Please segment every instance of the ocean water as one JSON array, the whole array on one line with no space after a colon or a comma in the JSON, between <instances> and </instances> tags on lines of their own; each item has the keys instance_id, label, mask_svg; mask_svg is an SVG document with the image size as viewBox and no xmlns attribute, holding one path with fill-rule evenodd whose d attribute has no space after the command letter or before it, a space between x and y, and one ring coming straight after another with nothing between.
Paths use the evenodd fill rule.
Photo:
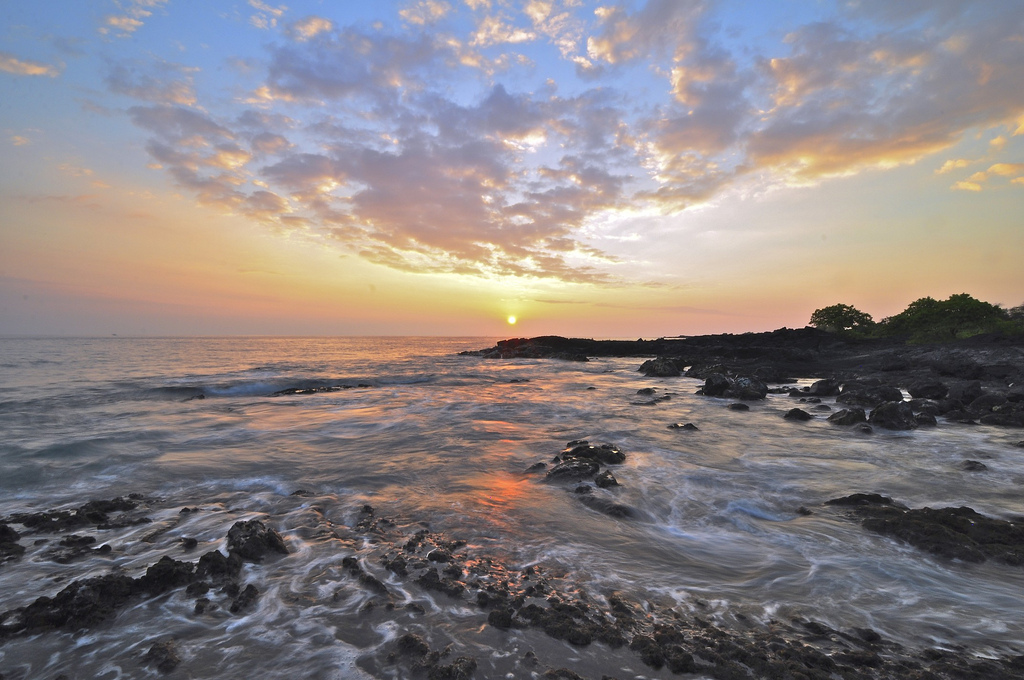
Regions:
<instances>
[{"instance_id":1,"label":"ocean water","mask_svg":"<svg viewBox=\"0 0 1024 680\"><path fill-rule=\"evenodd\" d=\"M727 400L695 396L698 380L645 378L637 372L640 358L595 359L585 363L550 360L487 360L457 353L492 346L496 338L145 338L57 339L0 338L0 515L80 506L86 501L141 493L148 524L109 530L83 530L114 550L61 565L53 560L55 537L22 530L26 555L0 566L0 612L53 595L72 580L118 570L136 577L163 555L190 560L223 544L231 524L258 517L282 533L292 554L247 567L243 577L261 590L257 606L242 615L197 615L185 591L133 603L110 621L83 634L54 632L0 642L0 672L6 678L145 677L156 673L140 661L153 642L173 637L183 662L168 678L338 678L403 677L383 660L387 645L405 631L478 660L477 677L531 677L519 662L531 650L544 663L629 677L673 677L645 667L627 650L570 646L532 630L498 631L470 603L405 583L379 565L381 546L351 530L366 503L408 533L424 528L466 541L469 550L513 567L540 565L597 594L615 591L705 617L727 627L792 617L817 620L842 631L864 626L908 647L966 648L979 655L1024 654L1024 569L995 564L966 564L941 560L865 530L823 501L856 492L878 492L912 507L966 506L998 518L1024 517L1024 456L1011 429L954 427L865 435L829 425L823 412L805 424L781 419L795 399L773 394L747 412L729 411ZM580 438L617 445L628 459L612 469L621 486L594 493L635 510L632 518L612 518L583 504L571 488L523 471ZM391 605L366 612L373 595L343 570L341 560L353 555L389 588ZM647 386L672 397L652 405L636 391ZM988 470L968 473L959 467L966 458L984 462ZM275 392L330 387L345 388L304 394ZM184 537L197 538L198 549L182 551ZM698 431L672 430L668 424L697 424Z\"/></svg>"}]
</instances>

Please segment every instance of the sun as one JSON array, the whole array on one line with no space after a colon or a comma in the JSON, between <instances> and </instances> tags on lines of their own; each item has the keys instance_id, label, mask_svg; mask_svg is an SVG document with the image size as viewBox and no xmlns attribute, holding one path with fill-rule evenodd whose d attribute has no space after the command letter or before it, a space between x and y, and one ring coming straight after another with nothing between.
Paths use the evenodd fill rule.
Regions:
<instances>
[{"instance_id":1,"label":"sun","mask_svg":"<svg viewBox=\"0 0 1024 680\"><path fill-rule=\"evenodd\" d=\"M510 315L507 319L508 324L512 325L516 324L517 320L515 316L514 315Z\"/></svg>"}]
</instances>

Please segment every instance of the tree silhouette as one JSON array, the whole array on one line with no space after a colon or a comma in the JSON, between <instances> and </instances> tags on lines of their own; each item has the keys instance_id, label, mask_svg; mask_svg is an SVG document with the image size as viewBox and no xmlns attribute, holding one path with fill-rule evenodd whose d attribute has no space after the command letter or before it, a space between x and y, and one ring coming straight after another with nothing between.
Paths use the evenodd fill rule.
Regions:
<instances>
[{"instance_id":1,"label":"tree silhouette","mask_svg":"<svg viewBox=\"0 0 1024 680\"><path fill-rule=\"evenodd\" d=\"M836 304L828 307L814 310L810 318L810 324L820 329L833 332L853 330L860 330L870 328L873 324L872 316L859 310L852 306L844 304Z\"/></svg>"}]
</instances>

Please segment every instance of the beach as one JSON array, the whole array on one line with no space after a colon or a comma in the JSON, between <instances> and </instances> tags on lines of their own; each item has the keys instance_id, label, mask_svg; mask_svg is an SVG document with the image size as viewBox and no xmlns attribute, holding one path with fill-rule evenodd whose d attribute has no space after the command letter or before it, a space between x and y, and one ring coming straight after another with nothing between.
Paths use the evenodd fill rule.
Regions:
<instances>
[{"instance_id":1,"label":"beach","mask_svg":"<svg viewBox=\"0 0 1024 680\"><path fill-rule=\"evenodd\" d=\"M0 537L0 673L5 677L170 677L451 678L1020 677L1024 634L1024 569L1011 558L939 555L903 537L874 530L858 504L829 502L874 493L900 511L967 507L1012 529L1024 514L1019 488L1024 478L1024 430L982 422L983 416L1015 413L1019 348L995 343L938 347L840 346L800 333L742 339L623 342L620 346L534 342L532 350L501 353L499 338L0 338L1 519L11 533ZM827 419L857 405L840 399L841 387L862 381L865 394L884 385L903 391L927 378L953 389L968 383L1006 398L983 415L936 406L936 424L894 429L866 420L871 432ZM731 388L756 374L768 391L758 399L706 394L711 374L726 376ZM679 369L676 376L638 368L660 356ZM795 408L810 415L803 421L785 417Z\"/></svg>"}]
</instances>

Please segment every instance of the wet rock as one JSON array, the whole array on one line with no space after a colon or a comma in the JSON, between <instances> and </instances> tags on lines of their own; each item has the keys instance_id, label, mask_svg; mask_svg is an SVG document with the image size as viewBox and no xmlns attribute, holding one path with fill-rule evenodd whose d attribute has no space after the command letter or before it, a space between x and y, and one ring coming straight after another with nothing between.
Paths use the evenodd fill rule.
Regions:
<instances>
[{"instance_id":1,"label":"wet rock","mask_svg":"<svg viewBox=\"0 0 1024 680\"><path fill-rule=\"evenodd\" d=\"M508 608L499 608L491 611L488 615L488 624L498 629L505 630L512 628L513 624L513 610Z\"/></svg>"},{"instance_id":2,"label":"wet rock","mask_svg":"<svg viewBox=\"0 0 1024 680\"><path fill-rule=\"evenodd\" d=\"M919 427L933 427L937 426L937 421L934 415L922 412L914 415L914 419Z\"/></svg>"},{"instance_id":3,"label":"wet rock","mask_svg":"<svg viewBox=\"0 0 1024 680\"><path fill-rule=\"evenodd\" d=\"M768 386L756 378L746 377L741 377L734 380L731 384L722 394L722 396L743 400L760 400L765 398L768 392Z\"/></svg>"},{"instance_id":4,"label":"wet rock","mask_svg":"<svg viewBox=\"0 0 1024 680\"><path fill-rule=\"evenodd\" d=\"M230 613L238 613L250 608L258 601L259 595L259 591L253 584L248 584L233 598L229 608Z\"/></svg>"},{"instance_id":5,"label":"wet rock","mask_svg":"<svg viewBox=\"0 0 1024 680\"><path fill-rule=\"evenodd\" d=\"M168 556L164 556L155 564L149 567L144 575L138 581L138 588L152 595L160 594L181 586L188 585L195 577L195 565L190 562L183 562L172 559Z\"/></svg>"},{"instance_id":6,"label":"wet rock","mask_svg":"<svg viewBox=\"0 0 1024 680\"><path fill-rule=\"evenodd\" d=\"M96 538L92 536L81 536L73 534L65 537L59 542L58 547L45 553L46 557L51 560L60 564L67 564L93 552L92 545L96 543Z\"/></svg>"},{"instance_id":7,"label":"wet rock","mask_svg":"<svg viewBox=\"0 0 1024 680\"><path fill-rule=\"evenodd\" d=\"M600 465L596 461L588 459L578 458L580 459L573 459L559 463L547 473L545 479L549 481L577 481L593 477L600 471Z\"/></svg>"},{"instance_id":8,"label":"wet rock","mask_svg":"<svg viewBox=\"0 0 1024 680\"><path fill-rule=\"evenodd\" d=\"M138 506L138 499L130 497L119 497L109 500L92 500L73 510L61 510L32 513L16 513L9 520L39 532L60 532L91 525L100 528L123 526L149 520L145 518L138 518L130 520L112 521L111 514L124 512L134 509Z\"/></svg>"},{"instance_id":9,"label":"wet rock","mask_svg":"<svg viewBox=\"0 0 1024 680\"><path fill-rule=\"evenodd\" d=\"M532 465L528 468L526 470L527 473L539 472L544 470L547 468L547 464L543 462L539 462Z\"/></svg>"},{"instance_id":10,"label":"wet rock","mask_svg":"<svg viewBox=\"0 0 1024 680\"><path fill-rule=\"evenodd\" d=\"M705 377L705 383L702 389L702 395L711 397L724 396L726 390L728 390L732 383L727 377L719 373L713 373Z\"/></svg>"},{"instance_id":11,"label":"wet rock","mask_svg":"<svg viewBox=\"0 0 1024 680\"><path fill-rule=\"evenodd\" d=\"M642 388L637 390L636 394L643 396L652 396L656 393L657 389L648 387L646 388Z\"/></svg>"},{"instance_id":12,"label":"wet rock","mask_svg":"<svg viewBox=\"0 0 1024 680\"><path fill-rule=\"evenodd\" d=\"M872 494L858 494L828 502L825 504L850 506L854 513L862 519L862 526L870 531L901 540L922 550L942 557L970 562L983 562L989 559L1013 566L1024 566L1024 526L1003 520L986 517L967 507L934 509L930 508L910 509L895 503L890 499ZM861 502L850 502L857 497Z\"/></svg>"},{"instance_id":13,"label":"wet rock","mask_svg":"<svg viewBox=\"0 0 1024 680\"><path fill-rule=\"evenodd\" d=\"M668 426L669 429L676 429L688 431L697 431L700 429L692 423L675 423Z\"/></svg>"},{"instance_id":14,"label":"wet rock","mask_svg":"<svg viewBox=\"0 0 1024 680\"><path fill-rule=\"evenodd\" d=\"M918 423L909 404L902 401L889 401L878 405L871 413L867 419L870 424L892 430L909 430L918 428Z\"/></svg>"},{"instance_id":15,"label":"wet rock","mask_svg":"<svg viewBox=\"0 0 1024 680\"><path fill-rule=\"evenodd\" d=\"M644 664L656 670L661 669L665 663L665 656L659 644L650 635L636 635L630 643L629 647L632 651L636 652Z\"/></svg>"},{"instance_id":16,"label":"wet rock","mask_svg":"<svg viewBox=\"0 0 1024 680\"><path fill-rule=\"evenodd\" d=\"M824 379L814 382L806 391L807 395L821 397L829 397L838 396L840 392L840 385L838 381L830 379Z\"/></svg>"},{"instance_id":17,"label":"wet rock","mask_svg":"<svg viewBox=\"0 0 1024 680\"><path fill-rule=\"evenodd\" d=\"M606 470L597 475L594 480L597 487L602 488L607 488L617 486L619 485L616 479L611 472Z\"/></svg>"},{"instance_id":18,"label":"wet rock","mask_svg":"<svg viewBox=\"0 0 1024 680\"><path fill-rule=\"evenodd\" d=\"M578 444L570 443L560 456L563 461L584 459L610 465L622 464L626 458L625 454L616 447L609 444L604 444L597 446L593 446L588 443Z\"/></svg>"},{"instance_id":19,"label":"wet rock","mask_svg":"<svg viewBox=\"0 0 1024 680\"><path fill-rule=\"evenodd\" d=\"M665 394L649 400L643 401L631 401L630 404L640 406L647 406L656 405L672 399L671 394Z\"/></svg>"},{"instance_id":20,"label":"wet rock","mask_svg":"<svg viewBox=\"0 0 1024 680\"><path fill-rule=\"evenodd\" d=\"M181 540L182 546L184 550L189 551L195 549L198 545L198 540L193 537L183 537Z\"/></svg>"},{"instance_id":21,"label":"wet rock","mask_svg":"<svg viewBox=\"0 0 1024 680\"><path fill-rule=\"evenodd\" d=\"M461 583L450 578L442 578L436 570L431 567L415 581L425 589L444 593L452 597L458 597L464 592L465 586Z\"/></svg>"},{"instance_id":22,"label":"wet rock","mask_svg":"<svg viewBox=\"0 0 1024 680\"><path fill-rule=\"evenodd\" d=\"M876 494L856 493L851 495L830 500L825 502L825 505L834 506L850 507L873 506L891 506L896 505L892 498Z\"/></svg>"},{"instance_id":23,"label":"wet rock","mask_svg":"<svg viewBox=\"0 0 1024 680\"><path fill-rule=\"evenodd\" d=\"M801 403L816 404L821 404L821 399L817 397L804 397L799 400Z\"/></svg>"},{"instance_id":24,"label":"wet rock","mask_svg":"<svg viewBox=\"0 0 1024 680\"><path fill-rule=\"evenodd\" d=\"M861 407L872 408L883 402L903 401L903 394L899 389L890 385L876 384L872 381L847 382L836 399L837 403L847 404Z\"/></svg>"},{"instance_id":25,"label":"wet rock","mask_svg":"<svg viewBox=\"0 0 1024 680\"><path fill-rule=\"evenodd\" d=\"M268 553L289 554L288 549L282 537L276 530L269 528L259 520L252 520L236 522L229 530L227 538L229 552L236 552L245 560L256 562L262 561L263 557Z\"/></svg>"},{"instance_id":26,"label":"wet rock","mask_svg":"<svg viewBox=\"0 0 1024 680\"><path fill-rule=\"evenodd\" d=\"M859 423L863 423L867 421L867 417L864 410L858 407L840 410L830 415L827 420L835 425L844 426L852 426Z\"/></svg>"},{"instance_id":27,"label":"wet rock","mask_svg":"<svg viewBox=\"0 0 1024 680\"><path fill-rule=\"evenodd\" d=\"M825 404L819 404L814 406L813 410L823 412L831 412L832 408Z\"/></svg>"},{"instance_id":28,"label":"wet rock","mask_svg":"<svg viewBox=\"0 0 1024 680\"><path fill-rule=\"evenodd\" d=\"M176 646L174 640L167 640L153 644L147 653L143 658L144 664L154 667L162 673L168 673L172 671L181 663L181 659L177 652Z\"/></svg>"},{"instance_id":29,"label":"wet rock","mask_svg":"<svg viewBox=\"0 0 1024 680\"><path fill-rule=\"evenodd\" d=\"M452 664L443 666L439 665L432 668L428 671L428 680L470 680L477 668L477 663L474 658L465 656L459 656Z\"/></svg>"},{"instance_id":30,"label":"wet rock","mask_svg":"<svg viewBox=\"0 0 1024 680\"><path fill-rule=\"evenodd\" d=\"M915 398L908 402L914 414L925 413L933 416L937 416L942 413L942 409L938 402L932 400L920 398Z\"/></svg>"},{"instance_id":31,"label":"wet rock","mask_svg":"<svg viewBox=\"0 0 1024 680\"><path fill-rule=\"evenodd\" d=\"M996 392L988 392L979 396L968 404L968 410L975 413L982 414L991 412L997 408L1009 402L1004 394Z\"/></svg>"},{"instance_id":32,"label":"wet rock","mask_svg":"<svg viewBox=\"0 0 1024 680\"><path fill-rule=\"evenodd\" d=\"M972 472L986 471L988 467L979 461L971 460L964 460L960 466L962 470Z\"/></svg>"},{"instance_id":33,"label":"wet rock","mask_svg":"<svg viewBox=\"0 0 1024 680\"><path fill-rule=\"evenodd\" d=\"M545 680L588 680L571 670L566 668L565 668L547 670L541 677Z\"/></svg>"},{"instance_id":34,"label":"wet rock","mask_svg":"<svg viewBox=\"0 0 1024 680\"><path fill-rule=\"evenodd\" d=\"M980 424L1007 427L1024 427L1024 410L1020 411L1014 412L1001 411L996 413L990 413L982 415L979 419Z\"/></svg>"},{"instance_id":35,"label":"wet rock","mask_svg":"<svg viewBox=\"0 0 1024 680\"><path fill-rule=\"evenodd\" d=\"M18 543L21 537L17 531L5 524L0 524L0 563L15 559L24 554L25 548Z\"/></svg>"},{"instance_id":36,"label":"wet rock","mask_svg":"<svg viewBox=\"0 0 1024 680\"><path fill-rule=\"evenodd\" d=\"M197 579L209 578L218 581L235 578L239 575L242 567L242 558L237 552L233 552L230 556L226 557L219 550L213 550L202 555L196 567L195 575Z\"/></svg>"},{"instance_id":37,"label":"wet rock","mask_svg":"<svg viewBox=\"0 0 1024 680\"><path fill-rule=\"evenodd\" d=\"M783 416L785 420L801 421L807 421L813 419L813 415L799 408L792 408Z\"/></svg>"},{"instance_id":38,"label":"wet rock","mask_svg":"<svg viewBox=\"0 0 1024 680\"><path fill-rule=\"evenodd\" d=\"M681 375L680 369L675 362L671 359L663 357L645 361L638 370L648 377L676 377Z\"/></svg>"},{"instance_id":39,"label":"wet rock","mask_svg":"<svg viewBox=\"0 0 1024 680\"><path fill-rule=\"evenodd\" d=\"M7 631L15 633L22 632L33 633L56 629L62 629L72 632L99 624L113 617L119 609L125 605L138 590L135 580L122 574L110 574L74 581L52 598L40 597L19 612L13 624L4 624Z\"/></svg>"},{"instance_id":40,"label":"wet rock","mask_svg":"<svg viewBox=\"0 0 1024 680\"><path fill-rule=\"evenodd\" d=\"M949 394L949 387L943 383L936 381L920 381L909 384L907 390L913 398L920 398L936 400L944 399Z\"/></svg>"},{"instance_id":41,"label":"wet rock","mask_svg":"<svg viewBox=\"0 0 1024 680\"><path fill-rule=\"evenodd\" d=\"M750 409L749 405L742 403L733 403L728 405L728 409L736 411L749 411Z\"/></svg>"},{"instance_id":42,"label":"wet rock","mask_svg":"<svg viewBox=\"0 0 1024 680\"><path fill-rule=\"evenodd\" d=\"M635 519L639 517L638 511L630 506L616 502L602 496L588 494L578 495L580 502L591 509L613 518L624 519Z\"/></svg>"}]
</instances>

